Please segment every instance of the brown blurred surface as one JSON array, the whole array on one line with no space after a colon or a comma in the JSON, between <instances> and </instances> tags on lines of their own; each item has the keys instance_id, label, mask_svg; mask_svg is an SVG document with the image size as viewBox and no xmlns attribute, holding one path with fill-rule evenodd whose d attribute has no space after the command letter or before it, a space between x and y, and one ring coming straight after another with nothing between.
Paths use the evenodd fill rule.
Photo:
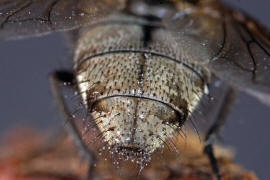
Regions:
<instances>
[{"instance_id":1,"label":"brown blurred surface","mask_svg":"<svg viewBox=\"0 0 270 180\"><path fill-rule=\"evenodd\" d=\"M70 138L64 137L53 138L49 136L49 132L41 132L26 128L18 128L12 130L2 138L0 148L0 180L79 180L83 178L87 170L87 162L79 158L77 149ZM130 180L134 179L151 180L210 180L214 178L210 165L206 156L202 154L202 145L197 136L187 131L187 139L180 136L175 138L175 143L180 152L176 153L172 148L164 148L164 152L160 152L154 153L151 163L143 169L138 177L138 169L133 163L127 162L120 162L118 169L110 159L105 160L104 156L97 156L99 160L96 165L96 169L93 175L96 179L105 179ZM239 165L232 162L232 152L228 149L223 147L215 146L217 157L223 180L257 180L256 176L250 171L244 169Z\"/></svg>"}]
</instances>

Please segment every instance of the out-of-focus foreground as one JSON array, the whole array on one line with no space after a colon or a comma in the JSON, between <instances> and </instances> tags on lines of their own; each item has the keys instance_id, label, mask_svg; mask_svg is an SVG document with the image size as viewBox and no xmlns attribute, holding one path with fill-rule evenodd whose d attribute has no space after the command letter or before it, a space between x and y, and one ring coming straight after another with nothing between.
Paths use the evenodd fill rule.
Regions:
<instances>
[{"instance_id":1,"label":"out-of-focus foreground","mask_svg":"<svg viewBox=\"0 0 270 180\"><path fill-rule=\"evenodd\" d=\"M87 170L87 162L79 158L77 149L70 138L65 137L52 138L46 133L39 132L35 130L26 128L21 128L10 131L2 140L0 147L0 180L78 180L82 179ZM131 163L120 164L118 168L111 161L108 154L103 154L102 156L98 156L98 160L94 176L94 179L101 179L130 180L134 179L151 180L209 180L214 179L214 174L212 173L210 165L206 156L202 154L202 145L197 136L187 131L187 139L180 137L176 137L174 141L180 152L176 153L172 148L167 148L162 152L158 152L153 155L151 164L143 169L138 177L138 169ZM256 176L250 171L244 169L239 165L232 162L233 157L231 151L223 147L219 147L215 146L219 164L222 174L223 180L257 180ZM168 142L168 147L173 145ZM106 156L106 161L104 156Z\"/></svg>"}]
</instances>

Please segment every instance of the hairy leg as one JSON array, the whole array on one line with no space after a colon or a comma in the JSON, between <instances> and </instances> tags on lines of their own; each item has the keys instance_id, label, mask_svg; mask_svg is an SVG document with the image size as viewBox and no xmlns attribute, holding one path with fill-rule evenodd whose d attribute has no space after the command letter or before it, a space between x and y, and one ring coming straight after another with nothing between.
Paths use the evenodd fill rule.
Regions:
<instances>
[{"instance_id":1,"label":"hairy leg","mask_svg":"<svg viewBox=\"0 0 270 180\"><path fill-rule=\"evenodd\" d=\"M63 117L66 121L66 126L68 130L72 135L76 144L83 152L89 163L89 168L87 176L87 180L88 180L92 179L94 166L96 159L93 152L90 151L83 142L78 131L74 122L74 120L71 113L68 108L66 104L63 96L61 92L60 87L64 85L70 85L70 87L75 87L74 82L75 82L73 73L68 71L56 71L50 74L50 82L52 91L56 99L61 113Z\"/></svg>"},{"instance_id":2,"label":"hairy leg","mask_svg":"<svg viewBox=\"0 0 270 180\"><path fill-rule=\"evenodd\" d=\"M228 114L230 111L234 102L235 96L235 90L231 88L229 88L225 96L215 121L209 129L206 134L205 139L204 153L207 154L213 170L216 175L216 179L219 180L221 180L221 177L217 161L214 154L213 148L213 144L215 140L219 134L223 127L226 121Z\"/></svg>"}]
</instances>

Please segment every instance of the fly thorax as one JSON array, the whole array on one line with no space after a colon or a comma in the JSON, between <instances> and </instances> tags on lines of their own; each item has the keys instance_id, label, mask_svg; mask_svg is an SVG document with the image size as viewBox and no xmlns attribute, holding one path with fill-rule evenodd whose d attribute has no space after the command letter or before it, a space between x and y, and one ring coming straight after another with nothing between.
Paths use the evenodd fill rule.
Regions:
<instances>
[{"instance_id":1,"label":"fly thorax","mask_svg":"<svg viewBox=\"0 0 270 180\"><path fill-rule=\"evenodd\" d=\"M141 154L149 154L161 147L167 139L173 136L175 131L179 129L194 109L202 97L205 83L202 75L203 70L200 67L186 61L178 60L185 55L177 56L176 49L173 42L165 41L170 39L165 30L154 27L146 27L141 24L134 24L117 23L113 24L100 25L84 31L80 34L75 55L75 68L78 86L80 92L84 103L100 130L104 139L113 149L123 153L136 155Z\"/></svg>"}]
</instances>

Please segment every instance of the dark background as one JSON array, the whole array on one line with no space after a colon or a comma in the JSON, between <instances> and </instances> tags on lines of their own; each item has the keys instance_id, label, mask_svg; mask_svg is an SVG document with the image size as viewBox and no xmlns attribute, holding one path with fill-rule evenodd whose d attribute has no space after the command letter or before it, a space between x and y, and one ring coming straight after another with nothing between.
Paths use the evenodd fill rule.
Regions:
<instances>
[{"instance_id":1,"label":"dark background","mask_svg":"<svg viewBox=\"0 0 270 180\"><path fill-rule=\"evenodd\" d=\"M62 122L59 117L54 100L50 92L48 80L48 74L56 69L67 67L71 60L68 55L65 43L60 33L55 33L50 35L38 38L33 38L15 41L0 42L0 126L0 135L5 131L17 124L32 124L40 128L58 128ZM260 179L265 180L269 179L270 175L270 138L270 109L256 101L255 99L243 93L240 93L224 130L224 143L228 145L233 146L236 151L236 160L242 164L247 168L256 172ZM270 28L270 15L269 10L270 4L270 0L226 0L233 3L234 5L244 10L265 24Z\"/></svg>"}]
</instances>

